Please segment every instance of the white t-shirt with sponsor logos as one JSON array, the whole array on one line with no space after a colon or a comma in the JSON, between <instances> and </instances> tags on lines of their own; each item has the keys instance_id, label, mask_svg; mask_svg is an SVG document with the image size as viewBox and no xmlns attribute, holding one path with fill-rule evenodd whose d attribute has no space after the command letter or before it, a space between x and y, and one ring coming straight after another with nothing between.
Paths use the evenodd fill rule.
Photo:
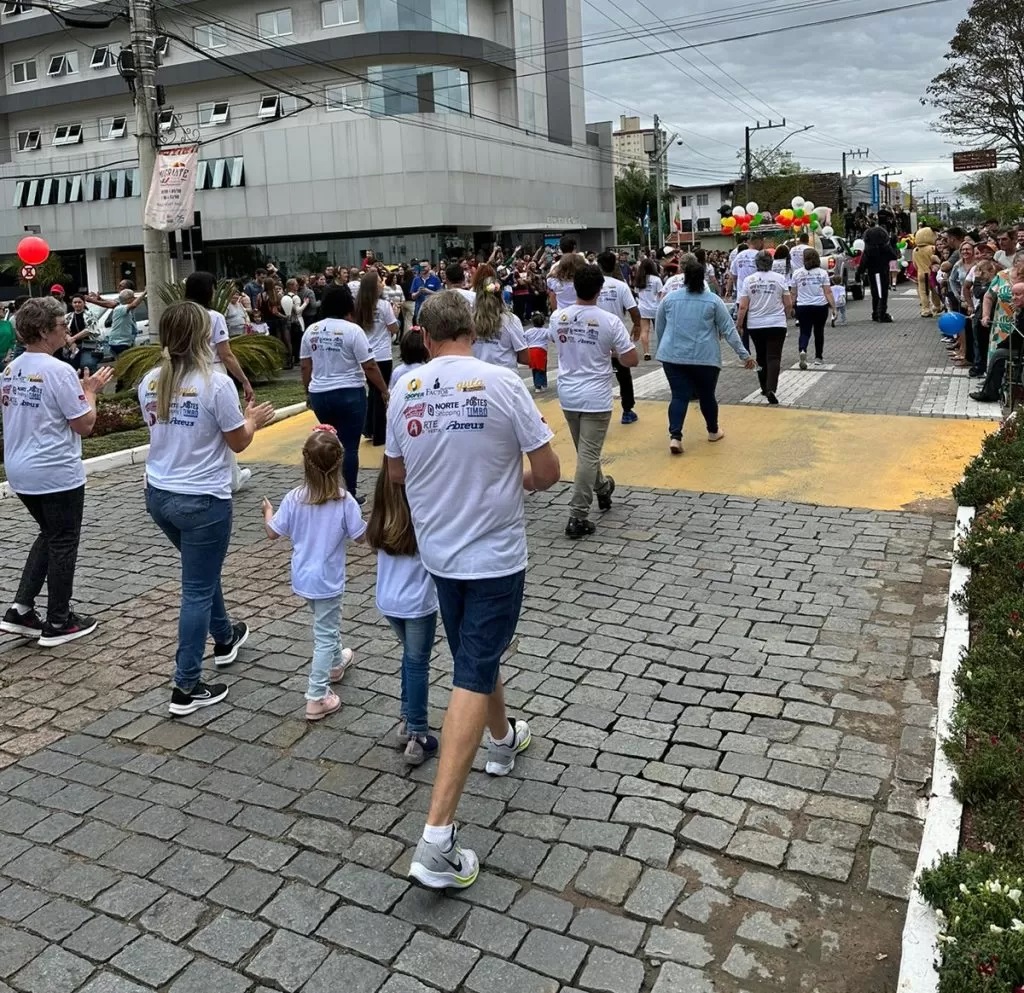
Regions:
<instances>
[{"instance_id":1,"label":"white t-shirt with sponsor logos","mask_svg":"<svg viewBox=\"0 0 1024 993\"><path fill-rule=\"evenodd\" d=\"M44 353L25 351L6 367L0 377L0 402L2 406L4 453L4 466L9 484L15 493L30 495L59 492L78 488L85 484L86 474L81 458L81 438L70 427L69 421L86 414L91 410L74 369L69 364Z\"/></svg>"},{"instance_id":2,"label":"white t-shirt with sponsor logos","mask_svg":"<svg viewBox=\"0 0 1024 993\"><path fill-rule=\"evenodd\" d=\"M181 494L208 495L221 499L231 499L232 454L222 434L242 427L244 420L235 385L227 375L215 368L207 377L200 373L192 373L182 378L176 396L172 400L169 419L165 422L157 420L157 387L161 370L157 366L143 377L138 388L139 403L150 432L150 446L146 463L146 475L148 483L158 489Z\"/></svg>"},{"instance_id":3,"label":"white t-shirt with sponsor logos","mask_svg":"<svg viewBox=\"0 0 1024 993\"><path fill-rule=\"evenodd\" d=\"M629 286L621 280L605 275L603 285L597 299L597 306L608 313L618 318L625 324L631 310L637 306L636 300Z\"/></svg>"},{"instance_id":4,"label":"white t-shirt with sponsor logos","mask_svg":"<svg viewBox=\"0 0 1024 993\"><path fill-rule=\"evenodd\" d=\"M550 275L547 279L546 284L549 291L554 294L558 308L564 308L575 304L577 296L573 279L565 281Z\"/></svg>"},{"instance_id":5,"label":"white t-shirt with sponsor logos","mask_svg":"<svg viewBox=\"0 0 1024 993\"><path fill-rule=\"evenodd\" d=\"M222 364L220 357L217 351L217 347L221 342L228 341L230 337L226 321L225 316L219 312L212 309L208 311L211 319L211 347L214 364Z\"/></svg>"},{"instance_id":6,"label":"white t-shirt with sponsor logos","mask_svg":"<svg viewBox=\"0 0 1024 993\"><path fill-rule=\"evenodd\" d=\"M522 455L545 446L553 436L516 372L467 356L449 355L436 358L401 379L392 391L388 412L386 456L404 459L408 495L421 558L426 569L435 576L467 580L512 575L527 565Z\"/></svg>"},{"instance_id":7,"label":"white t-shirt with sponsor logos","mask_svg":"<svg viewBox=\"0 0 1024 993\"><path fill-rule=\"evenodd\" d=\"M380 298L376 306L373 326L367 334L367 338L372 356L377 361L393 361L392 343L393 329L397 327L397 319L391 306L386 299Z\"/></svg>"},{"instance_id":8,"label":"white t-shirt with sponsor logos","mask_svg":"<svg viewBox=\"0 0 1024 993\"><path fill-rule=\"evenodd\" d=\"M804 253L811 245L798 243L790 248L790 254L789 254L791 269L794 274L799 269L803 268L803 257Z\"/></svg>"},{"instance_id":9,"label":"white t-shirt with sponsor logos","mask_svg":"<svg viewBox=\"0 0 1024 993\"><path fill-rule=\"evenodd\" d=\"M747 298L749 302L746 319L746 325L748 329L777 328L786 329L787 322L783 297L789 290L785 277L779 273L772 271L765 272L755 271L746 278L738 294L738 299Z\"/></svg>"},{"instance_id":10,"label":"white t-shirt with sponsor logos","mask_svg":"<svg viewBox=\"0 0 1024 993\"><path fill-rule=\"evenodd\" d=\"M432 578L423 565L420 554L394 556L378 550L377 558L376 605L381 614L387 617L407 619L429 616L438 610L438 602L436 588Z\"/></svg>"},{"instance_id":11,"label":"white t-shirt with sponsor logos","mask_svg":"<svg viewBox=\"0 0 1024 993\"><path fill-rule=\"evenodd\" d=\"M312 377L309 388L310 392L317 393L338 389L365 386L365 376L362 365L373 357L366 334L360 326L344 319L328 318L312 325L304 331L300 351L300 358L312 360Z\"/></svg>"},{"instance_id":12,"label":"white t-shirt with sponsor logos","mask_svg":"<svg viewBox=\"0 0 1024 993\"><path fill-rule=\"evenodd\" d=\"M823 289L831 285L831 280L827 272L818 266L810 270L802 268L795 270L792 277L796 295L796 305L801 306L823 306L828 304Z\"/></svg>"},{"instance_id":13,"label":"white t-shirt with sponsor logos","mask_svg":"<svg viewBox=\"0 0 1024 993\"><path fill-rule=\"evenodd\" d=\"M664 284L659 276L649 275L645 286L639 289L637 293L638 306L642 318L651 320L656 317L658 304L663 292Z\"/></svg>"},{"instance_id":14,"label":"white t-shirt with sponsor logos","mask_svg":"<svg viewBox=\"0 0 1024 993\"><path fill-rule=\"evenodd\" d=\"M558 375L557 386L560 405L564 410L578 412L600 412L611 411L613 404L612 369L610 362L612 354L621 355L633 350L635 346L621 320L597 306L577 306L554 312L549 323L549 334L558 351Z\"/></svg>"},{"instance_id":15,"label":"white t-shirt with sponsor logos","mask_svg":"<svg viewBox=\"0 0 1024 993\"><path fill-rule=\"evenodd\" d=\"M527 348L528 346L522 323L516 315L506 312L502 317L499 335L493 340L475 340L472 346L474 356L483 361L515 370L518 363L517 353Z\"/></svg>"},{"instance_id":16,"label":"white t-shirt with sponsor logos","mask_svg":"<svg viewBox=\"0 0 1024 993\"><path fill-rule=\"evenodd\" d=\"M463 286L453 287L454 291L460 294L469 304L471 308L475 306L477 293L476 292Z\"/></svg>"},{"instance_id":17,"label":"white t-shirt with sponsor logos","mask_svg":"<svg viewBox=\"0 0 1024 993\"><path fill-rule=\"evenodd\" d=\"M730 266L730 272L734 278L737 296L742 289L745 279L756 270L755 260L758 253L756 249L749 248L737 253Z\"/></svg>"},{"instance_id":18,"label":"white t-shirt with sponsor logos","mask_svg":"<svg viewBox=\"0 0 1024 993\"><path fill-rule=\"evenodd\" d=\"M297 487L286 494L269 525L276 534L290 538L292 543L291 580L293 593L308 600L332 599L344 593L346 573L346 542L358 539L365 533L366 527L356 500L345 493L341 499L314 505L305 501L305 487Z\"/></svg>"}]
</instances>

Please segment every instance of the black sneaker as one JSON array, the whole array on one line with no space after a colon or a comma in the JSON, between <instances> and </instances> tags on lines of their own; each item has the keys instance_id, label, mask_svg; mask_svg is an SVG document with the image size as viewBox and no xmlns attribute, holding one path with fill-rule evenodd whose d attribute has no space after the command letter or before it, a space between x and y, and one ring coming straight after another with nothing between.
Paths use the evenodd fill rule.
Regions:
<instances>
[{"instance_id":1,"label":"black sneaker","mask_svg":"<svg viewBox=\"0 0 1024 993\"><path fill-rule=\"evenodd\" d=\"M12 606L6 612L0 622L0 631L30 638L38 638L42 632L43 623L34 609L29 610L26 614L21 614Z\"/></svg>"},{"instance_id":2,"label":"black sneaker","mask_svg":"<svg viewBox=\"0 0 1024 993\"><path fill-rule=\"evenodd\" d=\"M779 401L774 391L769 391L765 394L769 405L778 405Z\"/></svg>"},{"instance_id":3,"label":"black sneaker","mask_svg":"<svg viewBox=\"0 0 1024 993\"><path fill-rule=\"evenodd\" d=\"M893 317L888 314L884 314L879 318L879 322L884 323L893 323Z\"/></svg>"},{"instance_id":4,"label":"black sneaker","mask_svg":"<svg viewBox=\"0 0 1024 993\"><path fill-rule=\"evenodd\" d=\"M229 665L236 660L239 648L247 641L250 631L245 623L238 623L233 625L233 637L231 642L226 644L215 643L214 650L214 664L219 667Z\"/></svg>"},{"instance_id":5,"label":"black sneaker","mask_svg":"<svg viewBox=\"0 0 1024 993\"><path fill-rule=\"evenodd\" d=\"M79 616L70 611L67 621L61 626L52 625L48 622L42 623L38 644L42 647L51 647L61 645L91 634L98 627L98 622L95 618L87 616Z\"/></svg>"},{"instance_id":6,"label":"black sneaker","mask_svg":"<svg viewBox=\"0 0 1024 993\"><path fill-rule=\"evenodd\" d=\"M596 530L595 525L586 519L576 518L570 518L565 530L565 536L575 539L594 534Z\"/></svg>"},{"instance_id":7,"label":"black sneaker","mask_svg":"<svg viewBox=\"0 0 1024 993\"><path fill-rule=\"evenodd\" d=\"M184 716L194 713L200 709L220 702L225 699L228 693L228 687L224 684L218 684L208 685L199 681L189 694L176 687L173 690L168 712L173 716Z\"/></svg>"},{"instance_id":8,"label":"black sneaker","mask_svg":"<svg viewBox=\"0 0 1024 993\"><path fill-rule=\"evenodd\" d=\"M597 500L598 508L602 511L606 511L612 508L612 495L615 489L615 481L613 477L609 476L604 476L606 487L603 493L597 494Z\"/></svg>"}]
</instances>

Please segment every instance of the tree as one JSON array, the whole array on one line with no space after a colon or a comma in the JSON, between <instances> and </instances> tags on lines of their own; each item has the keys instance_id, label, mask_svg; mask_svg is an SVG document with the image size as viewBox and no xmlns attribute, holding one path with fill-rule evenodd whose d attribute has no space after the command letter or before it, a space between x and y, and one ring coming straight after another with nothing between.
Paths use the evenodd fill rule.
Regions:
<instances>
[{"instance_id":1,"label":"tree","mask_svg":"<svg viewBox=\"0 0 1024 993\"><path fill-rule=\"evenodd\" d=\"M640 222L649 209L653 234L656 228L655 207L657 197L654 180L646 170L635 164L630 164L621 176L615 179L616 207L618 238L620 244L645 244L647 239Z\"/></svg>"},{"instance_id":2,"label":"tree","mask_svg":"<svg viewBox=\"0 0 1024 993\"><path fill-rule=\"evenodd\" d=\"M773 177L798 175L803 172L801 165L793 157L792 152L782 151L776 147L770 148L760 147L751 149L751 180ZM744 162L745 171L745 150L740 150L736 156Z\"/></svg>"},{"instance_id":3,"label":"tree","mask_svg":"<svg viewBox=\"0 0 1024 993\"><path fill-rule=\"evenodd\" d=\"M936 108L941 116L932 125L935 130L973 148L993 148L1006 154L1016 171L1018 186L1024 189L1024 74L1020 71L1024 61L1024 5L997 0L974 0L965 18L959 24L945 56L947 67L932 79L922 103Z\"/></svg>"},{"instance_id":4,"label":"tree","mask_svg":"<svg viewBox=\"0 0 1024 993\"><path fill-rule=\"evenodd\" d=\"M1000 223L1008 223L1017 219L1024 213L1024 195L1022 195L1021 174L1012 168L977 173L957 187L957 192L977 202L984 216L997 218Z\"/></svg>"},{"instance_id":5,"label":"tree","mask_svg":"<svg viewBox=\"0 0 1024 993\"><path fill-rule=\"evenodd\" d=\"M56 283L63 285L70 290L73 279L65 271L61 257L57 254L51 254L45 262L35 267L36 271L36 277L31 288L32 294L37 296L48 294L50 286ZM15 275L18 283L23 288L25 293L29 293L29 285L19 276L24 264L15 254L0 261L0 272Z\"/></svg>"}]
</instances>

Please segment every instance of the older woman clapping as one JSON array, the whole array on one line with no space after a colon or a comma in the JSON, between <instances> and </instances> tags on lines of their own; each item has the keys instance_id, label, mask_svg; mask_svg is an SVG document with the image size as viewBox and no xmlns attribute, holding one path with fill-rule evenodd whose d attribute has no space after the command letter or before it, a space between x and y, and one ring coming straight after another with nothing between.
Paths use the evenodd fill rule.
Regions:
<instances>
[{"instance_id":1,"label":"older woman clapping","mask_svg":"<svg viewBox=\"0 0 1024 993\"><path fill-rule=\"evenodd\" d=\"M98 624L94 618L77 615L70 606L83 515L86 473L81 458L81 438L92 433L96 418L96 398L111 379L111 369L104 368L79 380L73 368L53 355L65 345L67 330L64 306L51 297L28 300L18 311L16 333L25 350L4 370L0 382L4 436L4 464L8 482L39 526L39 533L29 553L14 602L0 622L0 630L38 640L41 647L57 646L92 633ZM33 605L45 581L48 585L47 621L39 619Z\"/></svg>"}]
</instances>

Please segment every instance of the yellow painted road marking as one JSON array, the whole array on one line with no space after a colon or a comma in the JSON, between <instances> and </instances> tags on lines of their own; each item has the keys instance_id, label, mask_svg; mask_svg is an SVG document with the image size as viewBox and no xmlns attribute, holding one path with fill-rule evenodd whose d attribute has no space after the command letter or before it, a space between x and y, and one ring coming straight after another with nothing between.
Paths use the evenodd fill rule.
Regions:
<instances>
[{"instance_id":1,"label":"yellow painted road marking","mask_svg":"<svg viewBox=\"0 0 1024 993\"><path fill-rule=\"evenodd\" d=\"M604 450L604 467L623 486L675 489L894 511L921 502L948 499L967 462L979 450L983 437L997 426L991 421L841 413L745 406L722 406L720 426L728 436L715 444L707 442L703 421L695 404L688 410L684 455L675 457L668 453L667 403L641 401L636 408L641 420L633 425L620 425L616 411ZM242 460L300 465L302 444L316 420L311 412L281 422L260 432ZM575 469L575 455L565 420L555 399L538 404L555 434L554 445L561 459L563 479L571 480ZM380 467L384 448L362 443L359 460L363 469Z\"/></svg>"}]
</instances>

